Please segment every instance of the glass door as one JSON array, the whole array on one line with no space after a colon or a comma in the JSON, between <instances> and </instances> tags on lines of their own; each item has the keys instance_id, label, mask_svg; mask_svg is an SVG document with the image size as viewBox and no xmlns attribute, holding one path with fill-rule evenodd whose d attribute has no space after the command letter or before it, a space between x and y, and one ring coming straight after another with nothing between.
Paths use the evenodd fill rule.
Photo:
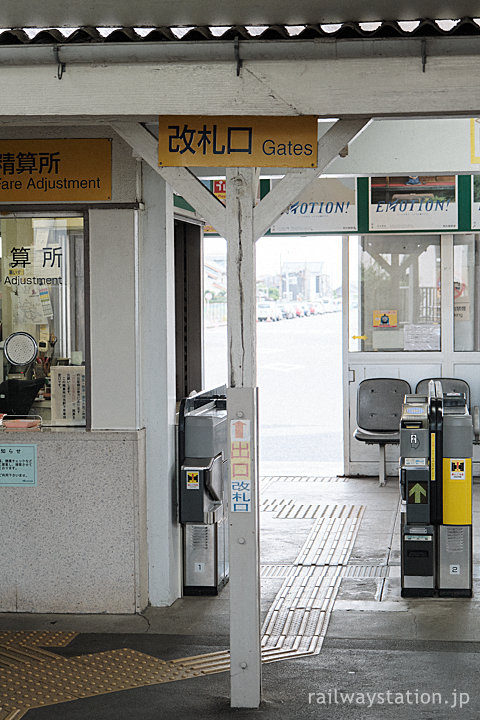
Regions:
<instances>
[{"instance_id":1,"label":"glass door","mask_svg":"<svg viewBox=\"0 0 480 720\"><path fill-rule=\"evenodd\" d=\"M472 405L480 405L480 325L478 309L480 289L480 236L472 234L419 235L377 235L353 236L344 239L344 301L349 310L344 317L344 459L347 473L375 475L378 470L378 448L357 441L352 437L356 426L356 401L358 384L364 379L374 377L394 377L408 380L414 393L418 381L430 377L456 377L466 380L470 386ZM397 472L398 448L390 445L387 449L387 470L391 475Z\"/></svg>"}]
</instances>

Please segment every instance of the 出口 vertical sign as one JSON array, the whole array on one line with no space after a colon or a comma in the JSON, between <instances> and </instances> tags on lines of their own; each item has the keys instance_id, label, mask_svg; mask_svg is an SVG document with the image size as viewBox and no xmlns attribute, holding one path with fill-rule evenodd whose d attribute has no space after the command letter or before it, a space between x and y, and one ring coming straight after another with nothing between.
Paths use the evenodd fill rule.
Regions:
<instances>
[{"instance_id":1,"label":"\u51fa\u53e3 vertical sign","mask_svg":"<svg viewBox=\"0 0 480 720\"><path fill-rule=\"evenodd\" d=\"M165 167L212 166L235 167L289 167L306 168L317 167L317 117L310 116L159 116L159 165Z\"/></svg>"},{"instance_id":2,"label":"\u51fa\u53e3 vertical sign","mask_svg":"<svg viewBox=\"0 0 480 720\"><path fill-rule=\"evenodd\" d=\"M235 513L238 512L251 512L252 508L251 463L251 453L250 420L238 420L231 421L231 443L230 452L231 474L231 511Z\"/></svg>"}]
</instances>

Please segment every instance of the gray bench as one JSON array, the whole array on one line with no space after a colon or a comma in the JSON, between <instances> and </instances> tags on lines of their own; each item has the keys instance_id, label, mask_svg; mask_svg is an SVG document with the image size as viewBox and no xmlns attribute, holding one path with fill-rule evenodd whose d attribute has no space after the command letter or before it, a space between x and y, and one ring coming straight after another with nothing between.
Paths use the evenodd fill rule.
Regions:
<instances>
[{"instance_id":1,"label":"gray bench","mask_svg":"<svg viewBox=\"0 0 480 720\"><path fill-rule=\"evenodd\" d=\"M411 387L407 381L396 378L374 378L362 381L358 386L357 399L357 427L354 432L354 436L358 441L379 445L379 484L383 487L386 483L386 444L399 444L400 421L404 396L411 393Z\"/></svg>"}]
</instances>

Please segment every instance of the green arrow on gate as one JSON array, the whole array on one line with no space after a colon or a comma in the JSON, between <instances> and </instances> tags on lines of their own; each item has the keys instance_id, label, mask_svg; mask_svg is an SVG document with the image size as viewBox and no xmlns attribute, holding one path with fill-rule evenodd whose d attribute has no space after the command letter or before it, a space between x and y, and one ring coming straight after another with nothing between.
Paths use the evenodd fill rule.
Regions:
<instances>
[{"instance_id":1,"label":"green arrow on gate","mask_svg":"<svg viewBox=\"0 0 480 720\"><path fill-rule=\"evenodd\" d=\"M418 483L416 483L411 489L409 492L409 496L415 495L414 496L414 503L416 504L420 504L421 502L421 495L426 496L426 491L422 485Z\"/></svg>"}]
</instances>

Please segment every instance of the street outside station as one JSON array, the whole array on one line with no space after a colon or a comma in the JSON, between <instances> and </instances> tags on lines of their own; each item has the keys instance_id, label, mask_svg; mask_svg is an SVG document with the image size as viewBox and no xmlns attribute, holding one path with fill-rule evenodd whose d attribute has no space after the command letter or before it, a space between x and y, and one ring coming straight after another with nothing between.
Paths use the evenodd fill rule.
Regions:
<instances>
[{"instance_id":1,"label":"street outside station","mask_svg":"<svg viewBox=\"0 0 480 720\"><path fill-rule=\"evenodd\" d=\"M260 427L260 474L332 474L343 471L343 410L341 325L342 321L341 304L338 311L273 322L258 322L257 329L259 405ZM206 389L227 382L227 325L205 328L205 385Z\"/></svg>"}]
</instances>

